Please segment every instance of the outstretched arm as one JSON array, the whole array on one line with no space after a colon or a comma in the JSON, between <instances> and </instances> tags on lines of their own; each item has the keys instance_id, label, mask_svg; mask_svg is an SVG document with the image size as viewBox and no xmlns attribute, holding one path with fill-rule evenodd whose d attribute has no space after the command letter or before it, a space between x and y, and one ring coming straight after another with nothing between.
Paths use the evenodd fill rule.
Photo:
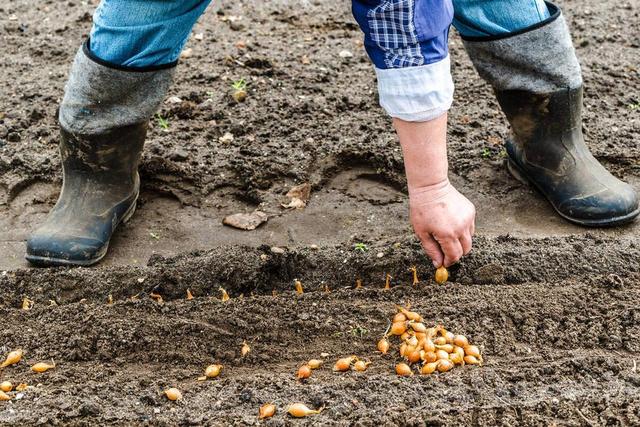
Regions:
<instances>
[{"instance_id":1,"label":"outstretched arm","mask_svg":"<svg viewBox=\"0 0 640 427\"><path fill-rule=\"evenodd\" d=\"M410 200L410 220L415 232L428 256L432 259L434 266L450 266L471 250L475 224L475 206L449 183L446 143L447 113L428 122L409 122L394 118L394 124L402 147Z\"/></svg>"}]
</instances>

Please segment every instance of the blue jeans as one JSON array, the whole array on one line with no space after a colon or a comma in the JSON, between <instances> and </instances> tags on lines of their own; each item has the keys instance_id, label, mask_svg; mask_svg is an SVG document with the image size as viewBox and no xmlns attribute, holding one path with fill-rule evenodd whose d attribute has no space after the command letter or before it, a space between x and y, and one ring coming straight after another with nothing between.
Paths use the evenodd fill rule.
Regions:
<instances>
[{"instance_id":1,"label":"blue jeans","mask_svg":"<svg viewBox=\"0 0 640 427\"><path fill-rule=\"evenodd\" d=\"M194 24L212 0L102 0L94 15L94 24L90 34L90 51L102 60L122 66L145 67L175 62L187 40ZM519 30L545 20L549 15L543 0L358 0L353 0L354 14L362 27L367 12L383 3L398 7L415 2L416 23L421 37L420 43L429 45L421 51L428 57L421 61L427 63L441 60L446 54L446 42L451 15L451 1L454 11L453 25L464 36L496 35ZM369 48L369 54L377 68L388 68L380 57L380 52ZM402 66L417 65L400 58L395 58L396 64Z\"/></svg>"},{"instance_id":2,"label":"blue jeans","mask_svg":"<svg viewBox=\"0 0 640 427\"><path fill-rule=\"evenodd\" d=\"M353 14L364 33L364 45L375 67L380 103L390 116L408 121L429 121L445 113L451 106L454 91L447 45L449 29L452 22L463 36L491 36L513 32L541 22L550 15L543 0L352 0ZM212 0L102 0L95 13L88 46L91 53L102 61L131 69L141 69L175 63L191 32L192 27Z\"/></svg>"}]
</instances>

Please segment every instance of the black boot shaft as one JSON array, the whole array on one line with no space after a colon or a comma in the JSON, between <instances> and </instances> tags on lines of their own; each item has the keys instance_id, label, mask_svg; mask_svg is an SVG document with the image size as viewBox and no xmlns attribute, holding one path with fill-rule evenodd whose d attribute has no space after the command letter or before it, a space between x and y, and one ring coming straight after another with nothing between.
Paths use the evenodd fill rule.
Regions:
<instances>
[{"instance_id":1,"label":"black boot shaft","mask_svg":"<svg viewBox=\"0 0 640 427\"><path fill-rule=\"evenodd\" d=\"M583 88L579 87L546 94L538 94L521 90L496 91L496 97L511 126L511 131L518 150L522 150L528 162L561 173L562 163L567 160L566 153L576 151L576 144L583 144L582 123L582 116Z\"/></svg>"},{"instance_id":2,"label":"black boot shaft","mask_svg":"<svg viewBox=\"0 0 640 427\"><path fill-rule=\"evenodd\" d=\"M82 135L74 134L61 127L61 134L60 151L62 163L65 174L77 174L89 176L96 180L101 181L128 184L133 183L141 157L143 147L147 131L147 123L141 123L120 128L116 128L102 134L94 135Z\"/></svg>"}]
</instances>

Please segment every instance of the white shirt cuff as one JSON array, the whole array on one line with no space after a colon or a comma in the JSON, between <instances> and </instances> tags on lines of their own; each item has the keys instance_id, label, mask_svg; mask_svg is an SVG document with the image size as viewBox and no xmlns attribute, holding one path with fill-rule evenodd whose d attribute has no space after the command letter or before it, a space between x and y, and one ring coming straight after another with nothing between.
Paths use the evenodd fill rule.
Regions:
<instances>
[{"instance_id":1,"label":"white shirt cuff","mask_svg":"<svg viewBox=\"0 0 640 427\"><path fill-rule=\"evenodd\" d=\"M454 86L450 70L450 60L448 55L441 61L425 65L400 68L380 69L376 68L380 104L391 117L397 118L407 121L427 121L437 118L449 110L453 99Z\"/></svg>"}]
</instances>

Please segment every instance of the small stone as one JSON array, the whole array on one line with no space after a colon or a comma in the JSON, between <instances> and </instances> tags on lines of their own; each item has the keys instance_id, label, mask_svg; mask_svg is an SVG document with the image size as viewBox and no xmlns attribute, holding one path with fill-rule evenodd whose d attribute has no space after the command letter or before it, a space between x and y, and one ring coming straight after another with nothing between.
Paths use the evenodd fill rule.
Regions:
<instances>
[{"instance_id":1,"label":"small stone","mask_svg":"<svg viewBox=\"0 0 640 427\"><path fill-rule=\"evenodd\" d=\"M285 249L278 247L274 247L276 246L270 248L271 252L277 254L283 254L285 253Z\"/></svg>"},{"instance_id":2,"label":"small stone","mask_svg":"<svg viewBox=\"0 0 640 427\"><path fill-rule=\"evenodd\" d=\"M184 59L189 58L192 56L193 56L193 49L191 48L186 48L181 52L180 57Z\"/></svg>"},{"instance_id":3,"label":"small stone","mask_svg":"<svg viewBox=\"0 0 640 427\"><path fill-rule=\"evenodd\" d=\"M198 33L194 35L194 39L200 41L202 41L204 37L203 33Z\"/></svg>"},{"instance_id":4,"label":"small stone","mask_svg":"<svg viewBox=\"0 0 640 427\"><path fill-rule=\"evenodd\" d=\"M353 53L347 50L343 50L339 52L339 56L342 58L349 58L353 57Z\"/></svg>"},{"instance_id":5,"label":"small stone","mask_svg":"<svg viewBox=\"0 0 640 427\"><path fill-rule=\"evenodd\" d=\"M139 278L137 279L138 283L143 283L145 280L145 278Z\"/></svg>"},{"instance_id":6,"label":"small stone","mask_svg":"<svg viewBox=\"0 0 640 427\"><path fill-rule=\"evenodd\" d=\"M169 156L170 159L177 162L181 162L187 160L189 156L188 152L182 148L177 148L171 152Z\"/></svg>"},{"instance_id":7,"label":"small stone","mask_svg":"<svg viewBox=\"0 0 640 427\"><path fill-rule=\"evenodd\" d=\"M241 31L245 29L245 26L242 24L238 22L231 21L229 24L231 30L236 31Z\"/></svg>"},{"instance_id":8,"label":"small stone","mask_svg":"<svg viewBox=\"0 0 640 427\"><path fill-rule=\"evenodd\" d=\"M313 250L317 250L319 249L318 245L314 244L312 244L308 247Z\"/></svg>"},{"instance_id":9,"label":"small stone","mask_svg":"<svg viewBox=\"0 0 640 427\"><path fill-rule=\"evenodd\" d=\"M7 136L7 140L10 142L20 142L21 138L20 134L16 132L10 132Z\"/></svg>"},{"instance_id":10,"label":"small stone","mask_svg":"<svg viewBox=\"0 0 640 427\"><path fill-rule=\"evenodd\" d=\"M382 252L380 252L376 254L377 259L378 258L380 258L384 257L385 254Z\"/></svg>"},{"instance_id":11,"label":"small stone","mask_svg":"<svg viewBox=\"0 0 640 427\"><path fill-rule=\"evenodd\" d=\"M228 132L223 135L223 136L219 138L219 142L224 144L228 144L234 141L234 137L232 133Z\"/></svg>"},{"instance_id":12,"label":"small stone","mask_svg":"<svg viewBox=\"0 0 640 427\"><path fill-rule=\"evenodd\" d=\"M264 254L262 254L261 253L260 258L262 261L266 261L268 259L268 255Z\"/></svg>"},{"instance_id":13,"label":"small stone","mask_svg":"<svg viewBox=\"0 0 640 427\"><path fill-rule=\"evenodd\" d=\"M265 213L258 210L251 213L241 213L233 214L228 216L223 219L223 224L236 228L249 231L255 229L268 220L268 215Z\"/></svg>"},{"instance_id":14,"label":"small stone","mask_svg":"<svg viewBox=\"0 0 640 427\"><path fill-rule=\"evenodd\" d=\"M176 96L172 96L167 99L165 103L170 104L178 104L182 103L182 99Z\"/></svg>"}]
</instances>

